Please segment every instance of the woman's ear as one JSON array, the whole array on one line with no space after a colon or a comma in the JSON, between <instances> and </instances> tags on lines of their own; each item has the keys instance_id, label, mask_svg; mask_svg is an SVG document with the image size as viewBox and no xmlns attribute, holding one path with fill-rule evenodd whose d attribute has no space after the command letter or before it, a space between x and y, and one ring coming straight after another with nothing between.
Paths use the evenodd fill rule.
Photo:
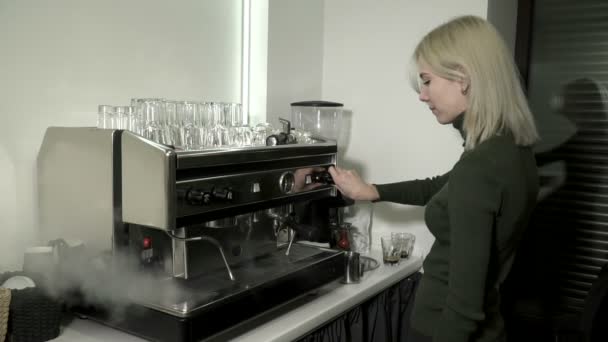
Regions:
<instances>
[{"instance_id":1,"label":"woman's ear","mask_svg":"<svg viewBox=\"0 0 608 342\"><path fill-rule=\"evenodd\" d=\"M468 94L470 87L470 79L466 70L463 66L458 66L457 68L460 78L459 76L459 81L461 89L462 94L464 95Z\"/></svg>"},{"instance_id":2,"label":"woman's ear","mask_svg":"<svg viewBox=\"0 0 608 342\"><path fill-rule=\"evenodd\" d=\"M467 95L470 87L469 83L466 81L464 80L460 82L461 87L461 91L463 95Z\"/></svg>"}]
</instances>

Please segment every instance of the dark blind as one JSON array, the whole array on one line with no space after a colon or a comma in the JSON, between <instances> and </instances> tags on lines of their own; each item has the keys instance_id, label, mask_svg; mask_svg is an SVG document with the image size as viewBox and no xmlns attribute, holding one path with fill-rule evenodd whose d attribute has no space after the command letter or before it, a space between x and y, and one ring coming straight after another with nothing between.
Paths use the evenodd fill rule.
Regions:
<instances>
[{"instance_id":1,"label":"dark blind","mask_svg":"<svg viewBox=\"0 0 608 342\"><path fill-rule=\"evenodd\" d=\"M558 311L581 312L588 293L602 266L608 262L608 90L608 0L536 0L533 11L528 90L530 106L535 115L542 140L536 147L541 179L541 195L524 242L526 257L521 259L529 268L530 288L536 288L553 309Z\"/></svg>"}]
</instances>

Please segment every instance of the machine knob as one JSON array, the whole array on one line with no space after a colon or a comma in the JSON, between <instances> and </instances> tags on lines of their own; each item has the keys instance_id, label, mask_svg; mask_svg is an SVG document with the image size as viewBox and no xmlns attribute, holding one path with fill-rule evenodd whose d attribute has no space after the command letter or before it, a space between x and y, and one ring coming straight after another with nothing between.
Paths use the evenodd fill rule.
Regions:
<instances>
[{"instance_id":1,"label":"machine knob","mask_svg":"<svg viewBox=\"0 0 608 342\"><path fill-rule=\"evenodd\" d=\"M214 198L220 199L228 201L232 201L234 196L232 189L228 188L222 188L220 189L214 188L212 194Z\"/></svg>"},{"instance_id":2,"label":"machine knob","mask_svg":"<svg viewBox=\"0 0 608 342\"><path fill-rule=\"evenodd\" d=\"M286 194L290 193L293 191L295 184L295 177L293 172L287 171L280 176L279 181L279 188L281 192L281 193Z\"/></svg>"},{"instance_id":3,"label":"machine knob","mask_svg":"<svg viewBox=\"0 0 608 342\"><path fill-rule=\"evenodd\" d=\"M211 195L209 192L198 189L190 189L186 194L186 199L188 203L195 205L207 205L210 203L211 199Z\"/></svg>"},{"instance_id":4,"label":"machine knob","mask_svg":"<svg viewBox=\"0 0 608 342\"><path fill-rule=\"evenodd\" d=\"M251 191L253 193L259 193L261 191L260 187L260 183L256 182L254 182L253 184L252 182Z\"/></svg>"},{"instance_id":5,"label":"machine knob","mask_svg":"<svg viewBox=\"0 0 608 342\"><path fill-rule=\"evenodd\" d=\"M333 179L329 173L330 172L324 171L320 171L322 172L315 172L311 174L312 182L326 184L334 184Z\"/></svg>"}]
</instances>

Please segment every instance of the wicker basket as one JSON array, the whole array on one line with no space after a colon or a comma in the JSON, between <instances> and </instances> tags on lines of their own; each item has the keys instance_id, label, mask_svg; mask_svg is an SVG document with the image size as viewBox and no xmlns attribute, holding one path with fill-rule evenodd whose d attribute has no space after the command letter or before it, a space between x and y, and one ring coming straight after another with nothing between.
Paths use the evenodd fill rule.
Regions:
<instances>
[{"instance_id":1,"label":"wicker basket","mask_svg":"<svg viewBox=\"0 0 608 342\"><path fill-rule=\"evenodd\" d=\"M55 338L59 335L62 312L60 303L47 295L41 288L36 287L10 291L10 306L8 320L8 334L11 342L35 342L46 341ZM0 274L0 284L14 275L28 275L22 272L10 272Z\"/></svg>"},{"instance_id":2,"label":"wicker basket","mask_svg":"<svg viewBox=\"0 0 608 342\"><path fill-rule=\"evenodd\" d=\"M0 288L0 342L4 341L7 333L9 310L11 298L11 290L4 288Z\"/></svg>"}]
</instances>

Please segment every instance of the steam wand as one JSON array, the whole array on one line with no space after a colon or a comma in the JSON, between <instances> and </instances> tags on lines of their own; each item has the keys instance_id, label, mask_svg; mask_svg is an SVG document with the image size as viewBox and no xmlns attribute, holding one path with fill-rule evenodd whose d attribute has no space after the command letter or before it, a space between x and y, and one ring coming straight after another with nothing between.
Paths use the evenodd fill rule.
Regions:
<instances>
[{"instance_id":1,"label":"steam wand","mask_svg":"<svg viewBox=\"0 0 608 342\"><path fill-rule=\"evenodd\" d=\"M293 217L288 217L290 218L285 219L282 225L283 229L291 230L292 233L285 255L288 256L292 245L297 234L301 238L306 240L313 241L317 240L319 236L319 231L316 227L298 223Z\"/></svg>"},{"instance_id":2,"label":"steam wand","mask_svg":"<svg viewBox=\"0 0 608 342\"><path fill-rule=\"evenodd\" d=\"M285 230L289 236L290 231L291 235L288 246L285 253L286 256L289 256L290 250L293 243L296 235L296 231L293 227L296 223L293 217L293 214L289 214L288 216L274 215L275 236L277 236L279 232Z\"/></svg>"},{"instance_id":3,"label":"steam wand","mask_svg":"<svg viewBox=\"0 0 608 342\"><path fill-rule=\"evenodd\" d=\"M291 239L290 240L287 248L286 251L285 255L288 256L289 256L290 250L296 235L296 231L292 229ZM291 228L286 228L289 229Z\"/></svg>"},{"instance_id":4,"label":"steam wand","mask_svg":"<svg viewBox=\"0 0 608 342\"><path fill-rule=\"evenodd\" d=\"M317 228L313 226L310 226L298 223L292 204L289 204L280 208L287 212L287 214L279 212L281 210L272 210L267 213L273 220L273 226L276 237L279 232L284 230L288 233L291 232L291 235L288 246L284 255L289 256L291 248L297 234L301 239L306 239L310 241L314 241L318 238L319 232Z\"/></svg>"},{"instance_id":5,"label":"steam wand","mask_svg":"<svg viewBox=\"0 0 608 342\"><path fill-rule=\"evenodd\" d=\"M220 243L215 239L211 237L200 235L202 236L198 236L187 238L179 237L173 234L169 231L165 231L167 235L168 235L173 239L186 242L195 241L199 241L203 240L211 243L218 248L222 258L227 270L230 280L234 281L235 279L226 258L222 247Z\"/></svg>"}]
</instances>

